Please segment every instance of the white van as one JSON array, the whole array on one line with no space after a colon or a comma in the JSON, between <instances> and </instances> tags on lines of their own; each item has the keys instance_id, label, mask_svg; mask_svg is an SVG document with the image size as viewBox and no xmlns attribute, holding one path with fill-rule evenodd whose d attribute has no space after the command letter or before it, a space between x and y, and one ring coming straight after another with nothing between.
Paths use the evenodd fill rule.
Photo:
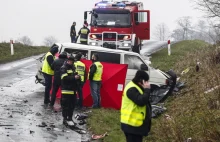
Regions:
<instances>
[{"instance_id":1,"label":"white van","mask_svg":"<svg viewBox=\"0 0 220 142\"><path fill-rule=\"evenodd\" d=\"M174 81L172 76L171 78L171 74L166 73L158 69L155 69L149 66L143 58L137 53L121 50L117 50L100 47L95 46L78 44L74 43L64 43L62 44L55 44L60 47L59 48L59 53L63 52L64 51L71 55L75 56L80 51L83 55L82 59L83 58L89 60L90 60L93 53L98 53L101 62L104 62L118 64L128 64L128 68L126 78L126 84L133 79L137 70L144 70L148 73L150 77L149 81L151 85L152 91L160 89L161 90L162 89L165 91L162 91L162 95L165 95L173 90L173 86L175 85L175 79ZM38 72L36 76L36 83L38 82L44 84L44 79L42 74L41 73L42 63L44 59L44 55L42 57L38 59Z\"/></svg>"}]
</instances>

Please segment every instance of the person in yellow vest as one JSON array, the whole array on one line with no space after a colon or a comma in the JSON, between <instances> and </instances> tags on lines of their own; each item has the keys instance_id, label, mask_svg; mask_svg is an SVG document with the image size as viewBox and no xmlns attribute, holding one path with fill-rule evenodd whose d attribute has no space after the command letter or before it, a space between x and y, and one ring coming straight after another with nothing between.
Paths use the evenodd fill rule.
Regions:
<instances>
[{"instance_id":1,"label":"person in yellow vest","mask_svg":"<svg viewBox=\"0 0 220 142\"><path fill-rule=\"evenodd\" d=\"M42 68L42 72L44 76L45 82L45 88L44 103L46 105L48 105L50 101L49 96L50 98L50 92L52 84L52 76L54 75L54 71L52 70L51 66L54 61L55 57L55 55L58 51L58 46L54 45L56 46L52 46L50 50L45 56L45 57Z\"/></svg>"},{"instance_id":2,"label":"person in yellow vest","mask_svg":"<svg viewBox=\"0 0 220 142\"><path fill-rule=\"evenodd\" d=\"M90 67L89 73L89 77L88 77L90 81L90 89L93 100L93 103L92 108L100 108L101 106L101 100L100 93L101 85L103 70L103 65L100 63L98 53L97 55L96 53L92 55L92 60L93 64Z\"/></svg>"},{"instance_id":3,"label":"person in yellow vest","mask_svg":"<svg viewBox=\"0 0 220 142\"><path fill-rule=\"evenodd\" d=\"M141 70L137 71L135 76L132 81L129 82L126 86L123 92L122 100L121 113L121 128L124 133L126 137L126 141L129 142L142 142L143 140L143 136L147 136L150 131L151 127L151 115L152 111L150 101L149 103L150 91L150 85L148 81L149 79L149 75L144 71Z\"/></svg>"},{"instance_id":4,"label":"person in yellow vest","mask_svg":"<svg viewBox=\"0 0 220 142\"><path fill-rule=\"evenodd\" d=\"M87 27L89 26L87 25L89 24L85 23L78 33L78 35L77 40L80 35L80 43L83 44L87 45L88 43L88 36L90 32L90 31Z\"/></svg>"},{"instance_id":5,"label":"person in yellow vest","mask_svg":"<svg viewBox=\"0 0 220 142\"><path fill-rule=\"evenodd\" d=\"M77 90L79 98L78 101L77 106L78 104L78 109L81 110L83 106L83 93L82 89L85 83L86 79L86 68L84 63L80 61L82 56L82 55L83 54L79 53L75 56L75 60L74 64L76 69L76 71L78 74L79 76L80 74L81 81L79 85L78 83L78 87Z\"/></svg>"}]
</instances>

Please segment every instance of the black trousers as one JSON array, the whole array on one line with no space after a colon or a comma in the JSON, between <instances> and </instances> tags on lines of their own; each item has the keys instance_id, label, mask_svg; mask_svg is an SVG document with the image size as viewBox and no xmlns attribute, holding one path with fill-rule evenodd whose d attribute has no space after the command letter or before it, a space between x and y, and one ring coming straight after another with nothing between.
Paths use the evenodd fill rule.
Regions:
<instances>
[{"instance_id":1,"label":"black trousers","mask_svg":"<svg viewBox=\"0 0 220 142\"><path fill-rule=\"evenodd\" d=\"M61 104L62 108L62 115L64 120L72 120L74 110L76 103L76 98L77 100L76 94L72 95L74 94L62 94Z\"/></svg>"},{"instance_id":2,"label":"black trousers","mask_svg":"<svg viewBox=\"0 0 220 142\"><path fill-rule=\"evenodd\" d=\"M49 101L51 86L52 88L52 75L50 75L43 73L45 80L45 91L44 100L44 104L48 104L50 100Z\"/></svg>"},{"instance_id":3,"label":"black trousers","mask_svg":"<svg viewBox=\"0 0 220 142\"><path fill-rule=\"evenodd\" d=\"M55 79L54 78L53 87L51 98L50 106L53 106L55 103L56 99L56 95L58 91L58 90L61 85L60 81L59 81Z\"/></svg>"},{"instance_id":4,"label":"black trousers","mask_svg":"<svg viewBox=\"0 0 220 142\"><path fill-rule=\"evenodd\" d=\"M84 107L83 106L83 90L82 92L83 86L85 84L81 83L78 88L77 90L78 94L79 99L78 97L77 107L78 106L80 108Z\"/></svg>"},{"instance_id":5,"label":"black trousers","mask_svg":"<svg viewBox=\"0 0 220 142\"><path fill-rule=\"evenodd\" d=\"M130 133L125 133L126 138L126 142L142 142L143 140L143 136L139 135L129 134Z\"/></svg>"}]
</instances>

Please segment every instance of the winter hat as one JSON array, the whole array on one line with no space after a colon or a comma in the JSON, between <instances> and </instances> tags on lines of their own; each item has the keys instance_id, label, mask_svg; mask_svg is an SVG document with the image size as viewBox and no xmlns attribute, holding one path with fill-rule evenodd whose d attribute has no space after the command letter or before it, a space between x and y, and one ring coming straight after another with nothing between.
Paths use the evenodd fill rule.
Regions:
<instances>
[{"instance_id":1,"label":"winter hat","mask_svg":"<svg viewBox=\"0 0 220 142\"><path fill-rule=\"evenodd\" d=\"M149 80L149 76L148 73L142 70L138 70L135 75L134 79L132 79L136 82L141 82L143 80L148 81Z\"/></svg>"}]
</instances>

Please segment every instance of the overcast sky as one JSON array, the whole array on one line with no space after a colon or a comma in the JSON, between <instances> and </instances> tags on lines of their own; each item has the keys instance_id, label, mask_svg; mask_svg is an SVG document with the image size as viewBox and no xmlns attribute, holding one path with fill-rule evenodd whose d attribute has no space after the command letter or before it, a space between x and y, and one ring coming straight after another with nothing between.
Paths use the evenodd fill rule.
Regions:
<instances>
[{"instance_id":1,"label":"overcast sky","mask_svg":"<svg viewBox=\"0 0 220 142\"><path fill-rule=\"evenodd\" d=\"M99 0L0 0L0 41L9 41L11 38L16 39L22 36L29 36L35 45L42 45L44 37L52 35L57 38L61 42L70 42L69 31L73 21L77 22L76 30L78 31L82 25L83 21L83 12L86 10L91 10L94 6L95 2L101 1ZM195 22L197 18L202 18L202 14L199 10L194 10L193 6L194 4L188 0L138 0L144 2L144 8L151 11L151 32L152 34L156 25L163 22L172 30L176 28L176 21L179 17L186 16L192 16Z\"/></svg>"}]
</instances>

